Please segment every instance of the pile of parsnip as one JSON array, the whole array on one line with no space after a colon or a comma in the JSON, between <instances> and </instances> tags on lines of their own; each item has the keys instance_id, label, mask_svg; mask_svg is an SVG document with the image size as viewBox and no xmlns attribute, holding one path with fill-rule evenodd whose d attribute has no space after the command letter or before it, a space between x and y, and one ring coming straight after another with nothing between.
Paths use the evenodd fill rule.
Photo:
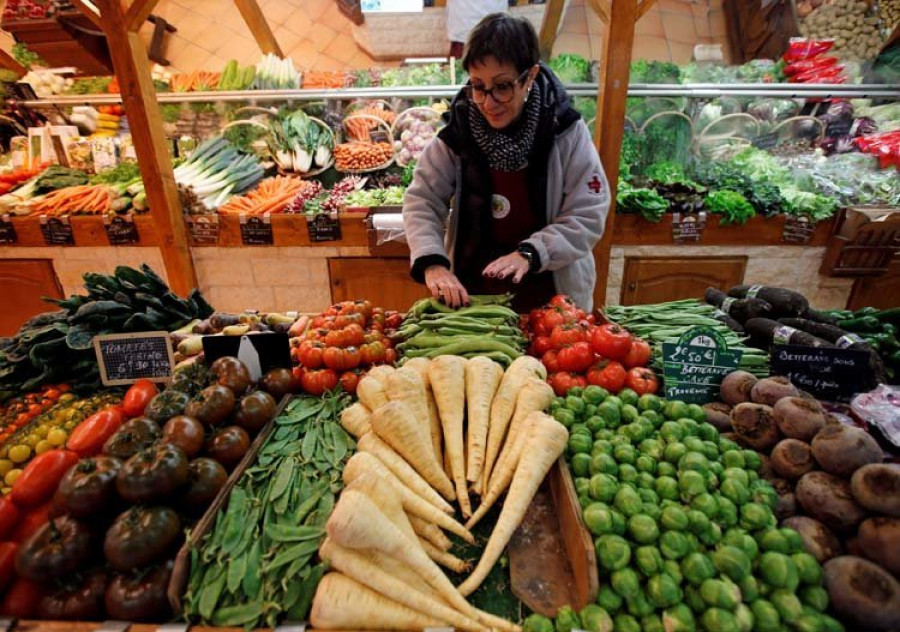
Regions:
<instances>
[{"instance_id":1,"label":"pile of parsnip","mask_svg":"<svg viewBox=\"0 0 900 632\"><path fill-rule=\"evenodd\" d=\"M465 358L447 355L432 359L411 359L400 369L376 366L358 385L359 402L343 411L342 426L358 438L358 453L347 463L343 475L346 486L328 522L320 555L333 569L320 583L312 606L311 623L318 629L414 630L449 625L466 631L498 630L516 632L519 626L471 606L464 598L479 587L501 555L549 470L564 450L568 439L567 429L544 412L554 397L541 362L526 355L515 360L506 372L489 357ZM441 529L474 543L470 529L508 489L506 500L477 567L461 585L455 588L437 564L461 573L469 566L449 552L451 542ZM465 527L453 518L455 500L467 521ZM473 512L473 496L481 498Z\"/></svg>"}]
</instances>

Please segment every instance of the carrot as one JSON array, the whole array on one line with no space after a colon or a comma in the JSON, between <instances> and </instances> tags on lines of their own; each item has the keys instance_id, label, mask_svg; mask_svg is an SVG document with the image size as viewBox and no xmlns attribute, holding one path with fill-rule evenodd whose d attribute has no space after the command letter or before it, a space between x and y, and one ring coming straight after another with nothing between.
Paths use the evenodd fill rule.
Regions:
<instances>
[{"instance_id":1,"label":"carrot","mask_svg":"<svg viewBox=\"0 0 900 632\"><path fill-rule=\"evenodd\" d=\"M341 424L344 429L358 439L363 435L371 431L371 427L369 421L371 411L362 404L358 402L344 409L341 415Z\"/></svg>"},{"instance_id":2,"label":"carrot","mask_svg":"<svg viewBox=\"0 0 900 632\"><path fill-rule=\"evenodd\" d=\"M540 360L526 355L516 359L505 372L491 406L487 445L484 466L484 474L483 481L486 488L489 483L492 469L498 455L506 433L509 422L513 415L517 394L529 376L537 376L542 379L546 379L546 370Z\"/></svg>"},{"instance_id":3,"label":"carrot","mask_svg":"<svg viewBox=\"0 0 900 632\"><path fill-rule=\"evenodd\" d=\"M384 382L385 391L390 401L405 403L417 422L416 428L432 449L432 455L436 463L441 463L441 447L439 437L436 442L434 435L423 422L428 419L427 394L425 382L419 373L411 368L404 367L396 370L387 377Z\"/></svg>"},{"instance_id":4,"label":"carrot","mask_svg":"<svg viewBox=\"0 0 900 632\"><path fill-rule=\"evenodd\" d=\"M458 588L460 594L469 595L480 586L502 553L525 514L533 498L549 470L565 449L568 439L568 431L564 426L548 415L541 413L534 413L533 423L523 448L523 453L528 457L519 460L505 503L480 560L475 570Z\"/></svg>"},{"instance_id":5,"label":"carrot","mask_svg":"<svg viewBox=\"0 0 900 632\"><path fill-rule=\"evenodd\" d=\"M465 395L468 413L466 480L473 483L480 479L483 468L490 417L491 404L502 379L504 371L500 365L485 356L478 356L467 360L465 367Z\"/></svg>"},{"instance_id":6,"label":"carrot","mask_svg":"<svg viewBox=\"0 0 900 632\"><path fill-rule=\"evenodd\" d=\"M448 537L434 524L425 520L417 515L409 514L409 520L418 536L428 541L441 550L447 551L452 547L452 543Z\"/></svg>"},{"instance_id":7,"label":"carrot","mask_svg":"<svg viewBox=\"0 0 900 632\"><path fill-rule=\"evenodd\" d=\"M327 537L319 550L320 557L328 562L332 568L373 589L382 595L416 611L432 615L451 625L468 632L484 632L486 628L473 619L453 609L429 592L421 592L421 580L409 585L400 578L394 576L367 552L348 549L340 546Z\"/></svg>"},{"instance_id":8,"label":"carrot","mask_svg":"<svg viewBox=\"0 0 900 632\"><path fill-rule=\"evenodd\" d=\"M466 486L465 470L463 429L465 409L465 374L466 360L460 356L444 355L432 359L429 369L429 379L433 386L437 406L443 428L446 450L449 455L452 474L460 507L465 518L471 516L472 511Z\"/></svg>"},{"instance_id":9,"label":"carrot","mask_svg":"<svg viewBox=\"0 0 900 632\"><path fill-rule=\"evenodd\" d=\"M370 432L360 437L358 443L358 450L372 455L382 462L394 476L413 492L444 513L453 514L453 507L441 497L414 468L410 465L374 432Z\"/></svg>"},{"instance_id":10,"label":"carrot","mask_svg":"<svg viewBox=\"0 0 900 632\"><path fill-rule=\"evenodd\" d=\"M382 381L369 375L367 375L360 380L357 386L357 397L368 409L373 411L389 402L384 386Z\"/></svg>"},{"instance_id":11,"label":"carrot","mask_svg":"<svg viewBox=\"0 0 900 632\"><path fill-rule=\"evenodd\" d=\"M318 585L313 602L310 619L313 626L320 629L369 630L412 630L441 626L442 621L389 599L344 574L331 572L325 575Z\"/></svg>"},{"instance_id":12,"label":"carrot","mask_svg":"<svg viewBox=\"0 0 900 632\"><path fill-rule=\"evenodd\" d=\"M390 402L374 410L370 423L374 431L412 466L431 485L447 500L452 501L455 497L453 485L434 459L433 448L424 438L419 422L415 419L407 405L401 402Z\"/></svg>"},{"instance_id":13,"label":"carrot","mask_svg":"<svg viewBox=\"0 0 900 632\"><path fill-rule=\"evenodd\" d=\"M429 375L429 368L431 361L426 358L414 358L409 360L404 364L403 368L408 368L417 371L425 384L426 390L426 404L432 441L435 448L435 454L440 456L443 452L442 445L443 433L440 418L434 397ZM445 473L450 475L445 467ZM447 460L445 454L443 460Z\"/></svg>"},{"instance_id":14,"label":"carrot","mask_svg":"<svg viewBox=\"0 0 900 632\"><path fill-rule=\"evenodd\" d=\"M463 573L471 570L471 565L448 552L440 549L426 539L419 537L418 541L421 546L429 557L431 559L440 565L456 573Z\"/></svg>"},{"instance_id":15,"label":"carrot","mask_svg":"<svg viewBox=\"0 0 900 632\"><path fill-rule=\"evenodd\" d=\"M343 474L343 479L345 483L349 484L369 473L374 473L398 494L404 511L437 525L459 536L468 542L474 543L474 536L465 528L451 517L434 507L403 484L385 465L372 455L365 452L359 452L352 457L345 466Z\"/></svg>"}]
</instances>

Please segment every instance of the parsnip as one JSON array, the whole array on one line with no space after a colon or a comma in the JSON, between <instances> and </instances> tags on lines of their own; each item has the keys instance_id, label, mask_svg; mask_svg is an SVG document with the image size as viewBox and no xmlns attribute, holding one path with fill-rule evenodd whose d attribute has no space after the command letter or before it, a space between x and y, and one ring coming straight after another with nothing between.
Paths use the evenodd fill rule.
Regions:
<instances>
[{"instance_id":1,"label":"parsnip","mask_svg":"<svg viewBox=\"0 0 900 632\"><path fill-rule=\"evenodd\" d=\"M438 526L414 514L408 513L408 517L417 535L431 543L441 550L445 551L449 551L452 546L452 542L441 530Z\"/></svg>"},{"instance_id":2,"label":"parsnip","mask_svg":"<svg viewBox=\"0 0 900 632\"><path fill-rule=\"evenodd\" d=\"M440 549L426 539L419 537L418 541L420 545L431 559L440 565L456 573L463 573L471 570L471 565L448 552Z\"/></svg>"},{"instance_id":3,"label":"parsnip","mask_svg":"<svg viewBox=\"0 0 900 632\"><path fill-rule=\"evenodd\" d=\"M443 436L440 419L428 373L431 361L426 358L411 358L404 364L404 368L409 368L417 371L425 383L426 389L426 401L428 413L430 433L435 450L435 454L439 455L443 453ZM446 473L450 476L450 472Z\"/></svg>"},{"instance_id":4,"label":"parsnip","mask_svg":"<svg viewBox=\"0 0 900 632\"><path fill-rule=\"evenodd\" d=\"M548 415L541 413L531 413L540 417L534 418L522 451L528 457L520 459L502 510L482 556L473 573L457 588L462 595L469 595L480 586L502 553L516 529L521 522L533 498L550 469L565 449L568 439L568 431L564 426Z\"/></svg>"},{"instance_id":5,"label":"parsnip","mask_svg":"<svg viewBox=\"0 0 900 632\"><path fill-rule=\"evenodd\" d=\"M395 368L386 364L376 365L369 370L366 375L375 379L376 379L384 384L388 376L392 374L395 370Z\"/></svg>"},{"instance_id":6,"label":"parsnip","mask_svg":"<svg viewBox=\"0 0 900 632\"><path fill-rule=\"evenodd\" d=\"M440 444L436 445L431 432L427 402L427 394L425 381L416 370L404 366L388 376L384 383L385 391L390 401L405 403L416 422L416 427L431 449L434 460L439 466L442 462L442 455L440 451Z\"/></svg>"},{"instance_id":7,"label":"parsnip","mask_svg":"<svg viewBox=\"0 0 900 632\"><path fill-rule=\"evenodd\" d=\"M454 487L434 458L433 448L420 431L420 426L406 404L396 401L389 402L374 410L370 422L374 431L412 466L433 487L449 502L455 499Z\"/></svg>"},{"instance_id":8,"label":"parsnip","mask_svg":"<svg viewBox=\"0 0 900 632\"><path fill-rule=\"evenodd\" d=\"M371 375L367 375L359 381L357 388L357 396L360 402L364 405L372 412L389 401L382 381Z\"/></svg>"},{"instance_id":9,"label":"parsnip","mask_svg":"<svg viewBox=\"0 0 900 632\"><path fill-rule=\"evenodd\" d=\"M366 406L359 402L345 408L341 415L341 425L345 430L358 439L363 435L371 431L371 427L369 421L371 412Z\"/></svg>"},{"instance_id":10,"label":"parsnip","mask_svg":"<svg viewBox=\"0 0 900 632\"><path fill-rule=\"evenodd\" d=\"M433 386L435 398L443 430L446 451L449 455L452 474L457 496L463 515L467 518L472 513L466 486L463 426L464 422L466 390L465 386L466 360L460 356L442 355L432 360L429 369L429 378Z\"/></svg>"},{"instance_id":11,"label":"parsnip","mask_svg":"<svg viewBox=\"0 0 900 632\"><path fill-rule=\"evenodd\" d=\"M484 356L478 356L467 360L465 367L465 395L468 414L468 421L466 443L467 453L466 480L473 483L479 480L483 469L490 418L491 405L503 376L503 369L499 364Z\"/></svg>"}]
</instances>

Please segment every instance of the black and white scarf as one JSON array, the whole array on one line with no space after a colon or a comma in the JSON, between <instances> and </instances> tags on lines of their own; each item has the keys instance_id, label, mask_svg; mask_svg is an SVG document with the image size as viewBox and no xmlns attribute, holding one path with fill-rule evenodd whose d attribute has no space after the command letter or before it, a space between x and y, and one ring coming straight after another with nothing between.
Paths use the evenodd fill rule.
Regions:
<instances>
[{"instance_id":1,"label":"black and white scarf","mask_svg":"<svg viewBox=\"0 0 900 632\"><path fill-rule=\"evenodd\" d=\"M491 168L502 171L517 171L527 166L529 156L533 147L542 111L543 96L539 83L535 82L529 94L520 120L512 124L509 129L499 130L493 128L474 103L470 101L468 109L468 120L472 136Z\"/></svg>"}]
</instances>

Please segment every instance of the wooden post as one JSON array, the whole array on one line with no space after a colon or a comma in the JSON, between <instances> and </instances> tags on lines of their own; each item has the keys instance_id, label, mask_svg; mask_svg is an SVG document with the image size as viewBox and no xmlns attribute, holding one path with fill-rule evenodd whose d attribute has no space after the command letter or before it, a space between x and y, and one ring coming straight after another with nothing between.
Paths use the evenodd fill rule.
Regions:
<instances>
[{"instance_id":1,"label":"wooden post","mask_svg":"<svg viewBox=\"0 0 900 632\"><path fill-rule=\"evenodd\" d=\"M78 9L97 27L102 30L103 26L99 15L93 2L84 0L71 0L72 4Z\"/></svg>"},{"instance_id":2,"label":"wooden post","mask_svg":"<svg viewBox=\"0 0 900 632\"><path fill-rule=\"evenodd\" d=\"M127 28L125 8L120 0L97 0L124 106L127 112L134 146L146 190L150 211L160 238L160 247L170 286L177 295L186 296L192 288L197 287L197 278L188 243L186 227L175 181L171 160L167 151L161 116L151 76L151 71L145 44L138 33Z\"/></svg>"},{"instance_id":3,"label":"wooden post","mask_svg":"<svg viewBox=\"0 0 900 632\"><path fill-rule=\"evenodd\" d=\"M560 23L562 19L562 14L565 4L565 0L548 0L539 35L539 45L541 58L548 61L552 55L552 50Z\"/></svg>"},{"instance_id":4,"label":"wooden post","mask_svg":"<svg viewBox=\"0 0 900 632\"><path fill-rule=\"evenodd\" d=\"M272 53L283 59L284 55L265 17L256 0L235 0L235 4L256 41L261 51L264 55Z\"/></svg>"},{"instance_id":5,"label":"wooden post","mask_svg":"<svg viewBox=\"0 0 900 632\"><path fill-rule=\"evenodd\" d=\"M140 29L143 24L151 14L153 9L157 3L157 0L132 0L132 4L128 9L125 16L125 23L129 31L136 31Z\"/></svg>"},{"instance_id":6,"label":"wooden post","mask_svg":"<svg viewBox=\"0 0 900 632\"><path fill-rule=\"evenodd\" d=\"M611 12L606 38L606 51L600 71L597 102L597 116L595 124L595 142L609 182L611 202L602 239L594 250L597 278L594 290L594 306L605 305L615 216L615 203L619 166L619 159L623 138L630 67L639 0L616 0L611 3Z\"/></svg>"},{"instance_id":7,"label":"wooden post","mask_svg":"<svg viewBox=\"0 0 900 632\"><path fill-rule=\"evenodd\" d=\"M603 0L588 0L588 4L604 25L605 24L609 25L609 14L610 6ZM611 4L612 0L608 3Z\"/></svg>"},{"instance_id":8,"label":"wooden post","mask_svg":"<svg viewBox=\"0 0 900 632\"><path fill-rule=\"evenodd\" d=\"M21 64L10 54L4 50L0 49L0 67L14 71L20 77L24 76L27 72L27 69Z\"/></svg>"}]
</instances>

